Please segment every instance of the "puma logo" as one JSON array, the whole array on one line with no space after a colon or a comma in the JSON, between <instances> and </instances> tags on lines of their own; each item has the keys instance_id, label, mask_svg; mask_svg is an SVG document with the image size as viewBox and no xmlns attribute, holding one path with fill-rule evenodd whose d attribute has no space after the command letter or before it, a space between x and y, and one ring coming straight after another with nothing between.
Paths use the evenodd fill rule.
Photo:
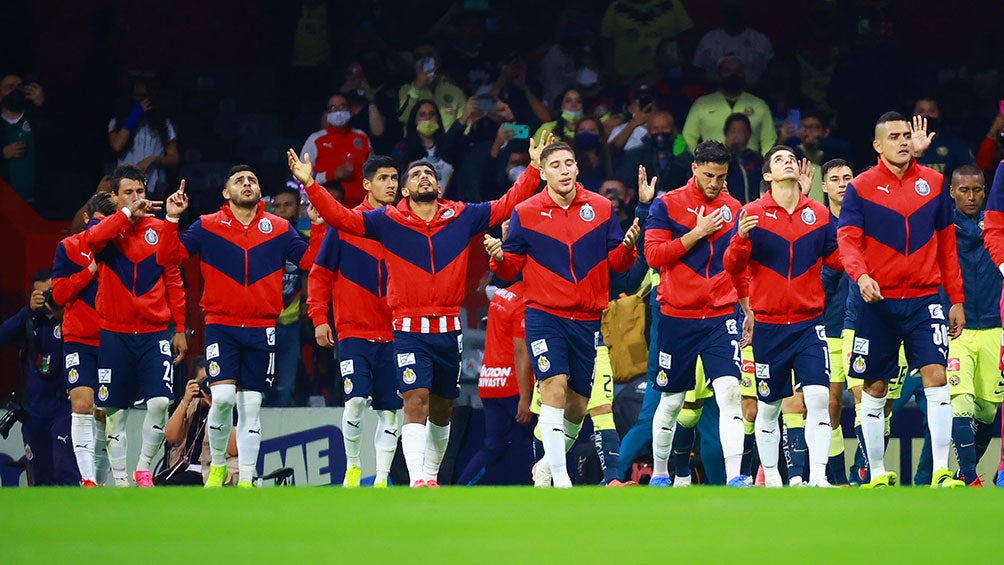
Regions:
<instances>
[{"instance_id":1,"label":"puma logo","mask_svg":"<svg viewBox=\"0 0 1004 565\"><path fill-rule=\"evenodd\" d=\"M164 426L152 425L152 428L155 430L163 432L164 430Z\"/></svg>"},{"instance_id":2,"label":"puma logo","mask_svg":"<svg viewBox=\"0 0 1004 565\"><path fill-rule=\"evenodd\" d=\"M777 219L777 215L776 212L765 212L765 216L769 217L776 220Z\"/></svg>"},{"instance_id":3,"label":"puma logo","mask_svg":"<svg viewBox=\"0 0 1004 565\"><path fill-rule=\"evenodd\" d=\"M885 185L887 186L876 186L876 190L884 192L888 194L890 193L889 186L890 185Z\"/></svg>"},{"instance_id":4,"label":"puma logo","mask_svg":"<svg viewBox=\"0 0 1004 565\"><path fill-rule=\"evenodd\" d=\"M695 208L687 208L687 211L696 215L699 215L699 210Z\"/></svg>"},{"instance_id":5,"label":"puma logo","mask_svg":"<svg viewBox=\"0 0 1004 565\"><path fill-rule=\"evenodd\" d=\"M61 443L66 443L68 436L61 436L57 435L56 437L58 441L63 442Z\"/></svg>"},{"instance_id":6,"label":"puma logo","mask_svg":"<svg viewBox=\"0 0 1004 565\"><path fill-rule=\"evenodd\" d=\"M220 220L221 223L225 225L230 226L232 225L232 220Z\"/></svg>"},{"instance_id":7,"label":"puma logo","mask_svg":"<svg viewBox=\"0 0 1004 565\"><path fill-rule=\"evenodd\" d=\"M271 387L273 384L274 377L269 377L265 379L267 384L267 385Z\"/></svg>"},{"instance_id":8,"label":"puma logo","mask_svg":"<svg viewBox=\"0 0 1004 565\"><path fill-rule=\"evenodd\" d=\"M355 422L347 421L346 424L354 428L359 428L359 422Z\"/></svg>"},{"instance_id":9,"label":"puma logo","mask_svg":"<svg viewBox=\"0 0 1004 565\"><path fill-rule=\"evenodd\" d=\"M540 215L548 217L549 219L553 219L551 210L547 210L549 211L540 211Z\"/></svg>"},{"instance_id":10,"label":"puma logo","mask_svg":"<svg viewBox=\"0 0 1004 565\"><path fill-rule=\"evenodd\" d=\"M80 252L81 257L82 256L89 261L91 260L93 252L92 253L88 253Z\"/></svg>"},{"instance_id":11,"label":"puma logo","mask_svg":"<svg viewBox=\"0 0 1004 565\"><path fill-rule=\"evenodd\" d=\"M110 441L116 441L116 442L120 440L120 434L110 435L111 434L107 435L107 440Z\"/></svg>"},{"instance_id":12,"label":"puma logo","mask_svg":"<svg viewBox=\"0 0 1004 565\"><path fill-rule=\"evenodd\" d=\"M222 431L222 425L218 425L214 426L215 425L209 425L209 429L211 430L218 431Z\"/></svg>"},{"instance_id":13,"label":"puma logo","mask_svg":"<svg viewBox=\"0 0 1004 565\"><path fill-rule=\"evenodd\" d=\"M260 432L260 430L251 429L247 431L249 432L249 434L261 435Z\"/></svg>"}]
</instances>

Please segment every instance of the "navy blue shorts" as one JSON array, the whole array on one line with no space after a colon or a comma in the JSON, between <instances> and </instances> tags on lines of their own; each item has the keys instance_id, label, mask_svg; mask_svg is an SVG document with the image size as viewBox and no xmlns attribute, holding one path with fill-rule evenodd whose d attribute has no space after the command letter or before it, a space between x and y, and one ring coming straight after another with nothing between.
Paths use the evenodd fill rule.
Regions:
<instances>
[{"instance_id":1,"label":"navy blue shorts","mask_svg":"<svg viewBox=\"0 0 1004 565\"><path fill-rule=\"evenodd\" d=\"M728 315L715 318L701 319L692 319L663 316L658 320L658 368L654 380L654 387L661 392L677 393L692 390L696 387L696 360L701 357L707 381L712 384L715 378L724 376L739 377L741 360L739 341L740 337L738 323L733 317Z\"/></svg>"},{"instance_id":2,"label":"navy blue shorts","mask_svg":"<svg viewBox=\"0 0 1004 565\"><path fill-rule=\"evenodd\" d=\"M208 323L205 327L205 343L206 369L210 385L222 381L235 381L238 388L258 392L266 392L273 384L275 375L276 341L275 328L245 328Z\"/></svg>"},{"instance_id":3,"label":"navy blue shorts","mask_svg":"<svg viewBox=\"0 0 1004 565\"><path fill-rule=\"evenodd\" d=\"M807 385L829 386L829 354L822 317L793 324L776 324L757 322L752 341L757 395L762 402L774 402L790 396ZM792 377L793 373L796 384L793 390Z\"/></svg>"},{"instance_id":4,"label":"navy blue shorts","mask_svg":"<svg viewBox=\"0 0 1004 565\"><path fill-rule=\"evenodd\" d=\"M459 383L463 342L461 332L457 331L437 334L427 334L411 332L393 331L394 349L399 390L403 393L416 389L428 389L430 393L445 399L455 399L459 397L460 388Z\"/></svg>"},{"instance_id":5,"label":"navy blue shorts","mask_svg":"<svg viewBox=\"0 0 1004 565\"><path fill-rule=\"evenodd\" d=\"M561 374L567 375L569 389L584 397L589 398L591 394L596 351L597 335L600 327L600 320L590 321L568 320L539 310L527 307L525 311L525 336L535 378L539 381Z\"/></svg>"},{"instance_id":6,"label":"navy blue shorts","mask_svg":"<svg viewBox=\"0 0 1004 565\"><path fill-rule=\"evenodd\" d=\"M884 299L875 303L863 303L860 308L855 329L855 336L848 367L848 376L871 381L888 381L898 376L898 347L903 343L908 367L917 368L933 364L946 366L948 349L947 312L936 294L924 297L904 299Z\"/></svg>"},{"instance_id":7,"label":"navy blue shorts","mask_svg":"<svg viewBox=\"0 0 1004 565\"><path fill-rule=\"evenodd\" d=\"M101 330L98 358L97 383L98 387L96 404L100 407L125 409L151 398L162 397L173 398L173 370L171 342L166 331L141 334L127 334Z\"/></svg>"},{"instance_id":8,"label":"navy blue shorts","mask_svg":"<svg viewBox=\"0 0 1004 565\"><path fill-rule=\"evenodd\" d=\"M395 367L394 342L376 342L358 338L348 338L338 341L338 355L344 391L346 399L371 397L373 410L397 410L403 407L398 391L398 379Z\"/></svg>"},{"instance_id":9,"label":"navy blue shorts","mask_svg":"<svg viewBox=\"0 0 1004 565\"><path fill-rule=\"evenodd\" d=\"M67 389L71 390L78 387L89 387L97 393L98 389L97 375L99 352L99 347L73 342L64 342L63 348L64 356L64 374L67 384Z\"/></svg>"}]
</instances>

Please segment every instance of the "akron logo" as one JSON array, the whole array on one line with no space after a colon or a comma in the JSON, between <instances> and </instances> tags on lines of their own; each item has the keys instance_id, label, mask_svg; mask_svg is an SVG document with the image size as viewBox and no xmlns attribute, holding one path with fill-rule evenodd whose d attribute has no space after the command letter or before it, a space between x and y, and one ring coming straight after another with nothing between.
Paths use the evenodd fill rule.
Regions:
<instances>
[{"instance_id":1,"label":"akron logo","mask_svg":"<svg viewBox=\"0 0 1004 565\"><path fill-rule=\"evenodd\" d=\"M147 243L151 245L155 245L158 243L159 239L157 232L153 228L149 228L145 233L144 238Z\"/></svg>"},{"instance_id":2,"label":"akron logo","mask_svg":"<svg viewBox=\"0 0 1004 565\"><path fill-rule=\"evenodd\" d=\"M812 209L806 208L801 212L801 218L806 225L813 225L816 221L816 215Z\"/></svg>"},{"instance_id":3,"label":"akron logo","mask_svg":"<svg viewBox=\"0 0 1004 565\"><path fill-rule=\"evenodd\" d=\"M268 234L272 232L273 227L272 224L268 218L263 218L259 221L258 226L259 230L264 234Z\"/></svg>"},{"instance_id":4,"label":"akron logo","mask_svg":"<svg viewBox=\"0 0 1004 565\"><path fill-rule=\"evenodd\" d=\"M930 192L930 187L926 180L920 179L915 182L915 190L919 195L923 196L927 196Z\"/></svg>"}]
</instances>

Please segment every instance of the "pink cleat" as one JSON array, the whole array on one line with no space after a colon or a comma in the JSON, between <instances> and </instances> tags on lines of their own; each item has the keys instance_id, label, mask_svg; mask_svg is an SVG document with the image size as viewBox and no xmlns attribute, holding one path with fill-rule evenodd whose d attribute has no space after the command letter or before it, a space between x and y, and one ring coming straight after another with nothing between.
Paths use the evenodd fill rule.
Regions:
<instances>
[{"instance_id":1,"label":"pink cleat","mask_svg":"<svg viewBox=\"0 0 1004 565\"><path fill-rule=\"evenodd\" d=\"M151 471L144 471L136 470L133 475L133 479L137 487L142 487L146 488L153 487L153 479Z\"/></svg>"},{"instance_id":2,"label":"pink cleat","mask_svg":"<svg viewBox=\"0 0 1004 565\"><path fill-rule=\"evenodd\" d=\"M425 486L431 488L439 488L440 486L437 480L434 479L430 479L426 481Z\"/></svg>"},{"instance_id":3,"label":"pink cleat","mask_svg":"<svg viewBox=\"0 0 1004 565\"><path fill-rule=\"evenodd\" d=\"M764 471L762 465L758 467L758 469L754 483L755 486L761 487L765 486L765 476Z\"/></svg>"},{"instance_id":4,"label":"pink cleat","mask_svg":"<svg viewBox=\"0 0 1004 565\"><path fill-rule=\"evenodd\" d=\"M608 487L624 487L637 486L637 482L629 480L630 481L623 482L617 479L613 479L605 485Z\"/></svg>"},{"instance_id":5,"label":"pink cleat","mask_svg":"<svg viewBox=\"0 0 1004 565\"><path fill-rule=\"evenodd\" d=\"M411 484L411 488L424 488L429 486L427 482L426 481L422 479L418 479Z\"/></svg>"}]
</instances>

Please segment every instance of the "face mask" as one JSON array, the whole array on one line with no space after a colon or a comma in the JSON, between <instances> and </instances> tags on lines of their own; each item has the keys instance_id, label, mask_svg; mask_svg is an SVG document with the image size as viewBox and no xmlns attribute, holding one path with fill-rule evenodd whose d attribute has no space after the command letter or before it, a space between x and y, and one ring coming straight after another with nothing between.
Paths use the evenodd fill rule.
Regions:
<instances>
[{"instance_id":1,"label":"face mask","mask_svg":"<svg viewBox=\"0 0 1004 565\"><path fill-rule=\"evenodd\" d=\"M721 79L720 83L721 91L729 93L739 93L743 87L743 77L736 75L731 75Z\"/></svg>"},{"instance_id":2,"label":"face mask","mask_svg":"<svg viewBox=\"0 0 1004 565\"><path fill-rule=\"evenodd\" d=\"M599 76L596 71L588 67L583 67L577 71L576 78L576 83L585 88L589 88L595 85L599 81Z\"/></svg>"},{"instance_id":3,"label":"face mask","mask_svg":"<svg viewBox=\"0 0 1004 565\"><path fill-rule=\"evenodd\" d=\"M573 124L578 123L581 119L583 115L582 110L572 112L574 111L563 110L561 114L565 121Z\"/></svg>"},{"instance_id":4,"label":"face mask","mask_svg":"<svg viewBox=\"0 0 1004 565\"><path fill-rule=\"evenodd\" d=\"M327 122L334 127L342 127L347 124L351 117L350 112L345 110L341 110L327 113Z\"/></svg>"},{"instance_id":5,"label":"face mask","mask_svg":"<svg viewBox=\"0 0 1004 565\"><path fill-rule=\"evenodd\" d=\"M672 146L672 136L665 133L660 133L649 136L653 145L657 150L662 151L669 150Z\"/></svg>"},{"instance_id":6,"label":"face mask","mask_svg":"<svg viewBox=\"0 0 1004 565\"><path fill-rule=\"evenodd\" d=\"M518 165L510 169L508 173L508 177L511 182L515 183L518 179L522 173L526 171L527 167L522 165Z\"/></svg>"},{"instance_id":7,"label":"face mask","mask_svg":"<svg viewBox=\"0 0 1004 565\"><path fill-rule=\"evenodd\" d=\"M577 148L588 151L598 148L600 140L599 135L589 132L581 132L576 135L574 142Z\"/></svg>"},{"instance_id":8,"label":"face mask","mask_svg":"<svg viewBox=\"0 0 1004 565\"><path fill-rule=\"evenodd\" d=\"M27 106L25 94L22 89L18 88L10 92L7 96L3 98L1 104L11 112L16 113L23 113Z\"/></svg>"},{"instance_id":9,"label":"face mask","mask_svg":"<svg viewBox=\"0 0 1004 565\"><path fill-rule=\"evenodd\" d=\"M423 121L416 121L416 131L420 134L429 137L433 136L439 129L439 125L437 121L433 120L427 120Z\"/></svg>"}]
</instances>

